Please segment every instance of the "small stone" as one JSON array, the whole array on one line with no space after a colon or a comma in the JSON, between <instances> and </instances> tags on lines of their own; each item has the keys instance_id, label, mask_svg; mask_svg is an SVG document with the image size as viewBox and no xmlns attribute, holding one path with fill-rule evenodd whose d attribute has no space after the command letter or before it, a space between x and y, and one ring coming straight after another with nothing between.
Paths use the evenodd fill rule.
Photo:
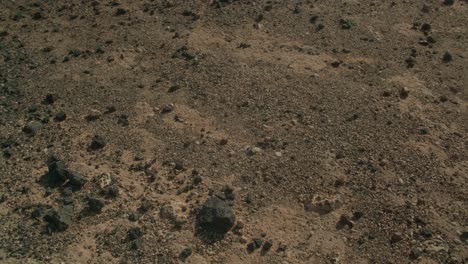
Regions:
<instances>
[{"instance_id":1,"label":"small stone","mask_svg":"<svg viewBox=\"0 0 468 264\"><path fill-rule=\"evenodd\" d=\"M100 136L96 135L92 140L91 144L90 145L90 149L92 150L96 150L101 149L105 147L107 143L105 139Z\"/></svg>"},{"instance_id":2,"label":"small stone","mask_svg":"<svg viewBox=\"0 0 468 264\"><path fill-rule=\"evenodd\" d=\"M279 252L283 252L287 250L287 246L285 244L281 243L280 243L276 251Z\"/></svg>"},{"instance_id":3,"label":"small stone","mask_svg":"<svg viewBox=\"0 0 468 264\"><path fill-rule=\"evenodd\" d=\"M336 227L338 229L344 229L342 228L349 227L347 228L352 229L354 225L354 223L345 215L341 215L340 219L337 224Z\"/></svg>"},{"instance_id":4,"label":"small stone","mask_svg":"<svg viewBox=\"0 0 468 264\"><path fill-rule=\"evenodd\" d=\"M44 219L48 224L48 229L53 232L53 231L62 232L60 231L65 231L69 226L71 224L73 211L73 206L71 205L66 205L61 208L62 209L56 210L50 210L44 215Z\"/></svg>"},{"instance_id":5,"label":"small stone","mask_svg":"<svg viewBox=\"0 0 468 264\"><path fill-rule=\"evenodd\" d=\"M121 16L126 14L127 12L128 11L122 8L118 8L115 13L115 16Z\"/></svg>"},{"instance_id":6,"label":"small stone","mask_svg":"<svg viewBox=\"0 0 468 264\"><path fill-rule=\"evenodd\" d=\"M444 63L448 63L452 61L453 59L452 55L448 52L445 52L442 58L442 60Z\"/></svg>"},{"instance_id":7,"label":"small stone","mask_svg":"<svg viewBox=\"0 0 468 264\"><path fill-rule=\"evenodd\" d=\"M56 100L56 98L54 94L47 94L43 101L44 104L49 104L49 105L54 103Z\"/></svg>"},{"instance_id":8,"label":"small stone","mask_svg":"<svg viewBox=\"0 0 468 264\"><path fill-rule=\"evenodd\" d=\"M169 104L167 105L166 105L162 108L161 113L164 114L170 113L174 111L174 106L173 104Z\"/></svg>"},{"instance_id":9,"label":"small stone","mask_svg":"<svg viewBox=\"0 0 468 264\"><path fill-rule=\"evenodd\" d=\"M256 246L254 242L251 242L247 244L247 251L250 253L252 253L254 250L255 252Z\"/></svg>"},{"instance_id":10,"label":"small stone","mask_svg":"<svg viewBox=\"0 0 468 264\"><path fill-rule=\"evenodd\" d=\"M109 186L106 191L108 196L114 198L118 196L119 192L119 188L118 186L114 184L114 185Z\"/></svg>"},{"instance_id":11,"label":"small stone","mask_svg":"<svg viewBox=\"0 0 468 264\"><path fill-rule=\"evenodd\" d=\"M393 234L390 241L393 244L399 242L403 240L403 237L401 233L399 232L397 232Z\"/></svg>"},{"instance_id":12,"label":"small stone","mask_svg":"<svg viewBox=\"0 0 468 264\"><path fill-rule=\"evenodd\" d=\"M411 249L409 257L414 260L419 258L422 254L422 250L421 249L416 247Z\"/></svg>"},{"instance_id":13,"label":"small stone","mask_svg":"<svg viewBox=\"0 0 468 264\"><path fill-rule=\"evenodd\" d=\"M429 228L423 228L420 233L424 238L431 238L433 234L432 230Z\"/></svg>"},{"instance_id":14,"label":"small stone","mask_svg":"<svg viewBox=\"0 0 468 264\"><path fill-rule=\"evenodd\" d=\"M263 241L261 238L256 238L253 240L254 246L255 244L255 249L261 248L264 242Z\"/></svg>"},{"instance_id":15,"label":"small stone","mask_svg":"<svg viewBox=\"0 0 468 264\"><path fill-rule=\"evenodd\" d=\"M39 20L43 18L42 14L39 12L37 12L33 14L32 17L33 20Z\"/></svg>"},{"instance_id":16,"label":"small stone","mask_svg":"<svg viewBox=\"0 0 468 264\"><path fill-rule=\"evenodd\" d=\"M228 141L228 139L224 138L220 140L219 144L222 146L227 145Z\"/></svg>"},{"instance_id":17,"label":"small stone","mask_svg":"<svg viewBox=\"0 0 468 264\"><path fill-rule=\"evenodd\" d=\"M420 31L424 33L424 34L428 34L431 30L431 25L427 23L423 23L421 26Z\"/></svg>"},{"instance_id":18,"label":"small stone","mask_svg":"<svg viewBox=\"0 0 468 264\"><path fill-rule=\"evenodd\" d=\"M335 61L331 63L331 66L335 68L338 68L342 63L342 61L338 61L340 60L336 61Z\"/></svg>"},{"instance_id":19,"label":"small stone","mask_svg":"<svg viewBox=\"0 0 468 264\"><path fill-rule=\"evenodd\" d=\"M94 213L101 213L102 210L105 205L103 201L99 199L95 198L89 198L88 201L88 207L89 211L93 212Z\"/></svg>"},{"instance_id":20,"label":"small stone","mask_svg":"<svg viewBox=\"0 0 468 264\"><path fill-rule=\"evenodd\" d=\"M86 121L90 121L89 122L98 120L102 115L102 114L99 110L93 109L91 109L89 114L85 117Z\"/></svg>"},{"instance_id":21,"label":"small stone","mask_svg":"<svg viewBox=\"0 0 468 264\"><path fill-rule=\"evenodd\" d=\"M419 134L421 135L425 135L429 134L429 129L424 127L424 128L419 129Z\"/></svg>"},{"instance_id":22,"label":"small stone","mask_svg":"<svg viewBox=\"0 0 468 264\"><path fill-rule=\"evenodd\" d=\"M138 227L133 227L128 230L127 235L128 240L132 241L137 239L143 236L143 231Z\"/></svg>"},{"instance_id":23,"label":"small stone","mask_svg":"<svg viewBox=\"0 0 468 264\"><path fill-rule=\"evenodd\" d=\"M241 236L239 239L239 242L243 244L247 243L248 240L247 239L245 236Z\"/></svg>"},{"instance_id":24,"label":"small stone","mask_svg":"<svg viewBox=\"0 0 468 264\"><path fill-rule=\"evenodd\" d=\"M74 190L76 190L80 189L85 185L87 181L84 177L77 173L76 172L68 171L68 179L70 184Z\"/></svg>"},{"instance_id":25,"label":"small stone","mask_svg":"<svg viewBox=\"0 0 468 264\"><path fill-rule=\"evenodd\" d=\"M405 99L408 98L410 91L407 87L403 87L400 91L400 97L401 99Z\"/></svg>"},{"instance_id":26,"label":"small stone","mask_svg":"<svg viewBox=\"0 0 468 264\"><path fill-rule=\"evenodd\" d=\"M235 217L233 209L229 205L228 203L222 200L215 196L212 196L205 201L197 215L197 224L199 228L209 233L224 234L228 232L233 226L235 221Z\"/></svg>"},{"instance_id":27,"label":"small stone","mask_svg":"<svg viewBox=\"0 0 468 264\"><path fill-rule=\"evenodd\" d=\"M448 6L452 6L454 4L454 0L444 0L443 5Z\"/></svg>"},{"instance_id":28,"label":"small stone","mask_svg":"<svg viewBox=\"0 0 468 264\"><path fill-rule=\"evenodd\" d=\"M386 90L383 92L383 96L386 97L392 96L391 95L391 91L390 90Z\"/></svg>"},{"instance_id":29,"label":"small stone","mask_svg":"<svg viewBox=\"0 0 468 264\"><path fill-rule=\"evenodd\" d=\"M340 23L342 29L346 29L347 30L351 29L353 25L352 21L343 19L340 19L339 23Z\"/></svg>"},{"instance_id":30,"label":"small stone","mask_svg":"<svg viewBox=\"0 0 468 264\"><path fill-rule=\"evenodd\" d=\"M468 243L468 231L465 231L461 233L460 236L460 240L465 243Z\"/></svg>"},{"instance_id":31,"label":"small stone","mask_svg":"<svg viewBox=\"0 0 468 264\"><path fill-rule=\"evenodd\" d=\"M185 248L179 255L179 259L182 261L184 261L189 257L190 257L192 253L192 249L190 248Z\"/></svg>"},{"instance_id":32,"label":"small stone","mask_svg":"<svg viewBox=\"0 0 468 264\"><path fill-rule=\"evenodd\" d=\"M4 149L3 152L3 156L7 159L11 158L13 155L13 151L10 149Z\"/></svg>"},{"instance_id":33,"label":"small stone","mask_svg":"<svg viewBox=\"0 0 468 264\"><path fill-rule=\"evenodd\" d=\"M152 207L152 203L148 200L144 200L141 205L138 209L140 213L144 213L148 211Z\"/></svg>"},{"instance_id":34,"label":"small stone","mask_svg":"<svg viewBox=\"0 0 468 264\"><path fill-rule=\"evenodd\" d=\"M267 240L264 244L262 250L263 252L267 252L271 249L273 245L273 241L271 240Z\"/></svg>"},{"instance_id":35,"label":"small stone","mask_svg":"<svg viewBox=\"0 0 468 264\"><path fill-rule=\"evenodd\" d=\"M128 116L126 115L120 115L117 122L119 125L124 126L124 127L129 125L129 123Z\"/></svg>"},{"instance_id":36,"label":"small stone","mask_svg":"<svg viewBox=\"0 0 468 264\"><path fill-rule=\"evenodd\" d=\"M184 170L184 163L181 161L177 161L175 164L174 169L178 171L180 171Z\"/></svg>"},{"instance_id":37,"label":"small stone","mask_svg":"<svg viewBox=\"0 0 468 264\"><path fill-rule=\"evenodd\" d=\"M35 121L31 121L24 127L23 127L22 131L28 135L32 136L33 135L37 133L37 131L43 127L43 124L41 122Z\"/></svg>"},{"instance_id":38,"label":"small stone","mask_svg":"<svg viewBox=\"0 0 468 264\"><path fill-rule=\"evenodd\" d=\"M54 120L58 122L61 122L65 120L66 119L66 115L65 112L61 111L59 112L55 115L55 116Z\"/></svg>"},{"instance_id":39,"label":"small stone","mask_svg":"<svg viewBox=\"0 0 468 264\"><path fill-rule=\"evenodd\" d=\"M169 204L165 204L167 205L162 206L160 210L160 215L161 217L166 219L175 220L177 216L176 217L175 209Z\"/></svg>"}]
</instances>

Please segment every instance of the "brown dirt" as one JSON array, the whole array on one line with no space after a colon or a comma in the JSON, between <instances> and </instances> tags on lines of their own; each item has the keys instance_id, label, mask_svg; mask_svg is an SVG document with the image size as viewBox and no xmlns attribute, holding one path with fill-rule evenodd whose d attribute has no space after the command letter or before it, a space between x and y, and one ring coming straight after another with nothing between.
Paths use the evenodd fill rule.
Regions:
<instances>
[{"instance_id":1,"label":"brown dirt","mask_svg":"<svg viewBox=\"0 0 468 264\"><path fill-rule=\"evenodd\" d=\"M3 153L0 159L0 263L412 263L468 263L468 152L468 1L457 0L451 5L439 0L415 1L237 1L233 0L57 1L1 0L0 5L0 141ZM211 244L196 231L196 215L204 200L230 185L235 195L233 210L244 228L231 230L221 240ZM52 188L40 183L51 155L62 159L68 168L81 174L88 182L80 189L71 191L67 182ZM43 215L51 209L60 210L72 204L71 221L65 231L51 230ZM249 252L246 245L256 238L274 242L269 252ZM102 211L90 213L86 206L91 196L105 202ZM98 134L108 143L101 149L90 150L91 140ZM30 136L23 129L31 121L40 121L43 126ZM102 193L112 185L120 191L116 198ZM160 208L171 208L176 219L166 219ZM130 228L139 228L141 237L129 239ZM181 252L190 247L192 254L182 261ZM62 122L53 118L62 110L67 116ZM55 101L43 102L49 93Z\"/></svg>"}]
</instances>

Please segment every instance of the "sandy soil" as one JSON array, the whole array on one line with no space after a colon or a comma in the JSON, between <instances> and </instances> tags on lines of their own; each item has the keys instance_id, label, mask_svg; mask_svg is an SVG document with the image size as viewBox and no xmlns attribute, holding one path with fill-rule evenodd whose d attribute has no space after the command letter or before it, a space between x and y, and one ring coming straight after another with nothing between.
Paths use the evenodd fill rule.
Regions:
<instances>
[{"instance_id":1,"label":"sandy soil","mask_svg":"<svg viewBox=\"0 0 468 264\"><path fill-rule=\"evenodd\" d=\"M0 11L0 263L374 263L468 263L468 241L468 2L464 0L389 1L355 0L331 1L151 0L57 1L1 0ZM199 225L204 203L210 196L216 198L228 221L222 222L228 231L212 240Z\"/></svg>"}]
</instances>

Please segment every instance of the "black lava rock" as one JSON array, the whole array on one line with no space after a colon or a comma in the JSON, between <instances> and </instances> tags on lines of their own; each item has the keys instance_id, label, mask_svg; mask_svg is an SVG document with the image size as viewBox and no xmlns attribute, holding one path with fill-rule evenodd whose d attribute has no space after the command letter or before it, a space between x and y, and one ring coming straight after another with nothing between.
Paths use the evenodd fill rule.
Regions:
<instances>
[{"instance_id":1,"label":"black lava rock","mask_svg":"<svg viewBox=\"0 0 468 264\"><path fill-rule=\"evenodd\" d=\"M126 115L123 115L119 116L117 123L122 126L124 126L124 127L129 125L129 123L128 116Z\"/></svg>"},{"instance_id":2,"label":"black lava rock","mask_svg":"<svg viewBox=\"0 0 468 264\"><path fill-rule=\"evenodd\" d=\"M58 112L55 116L54 120L58 122L61 122L65 120L66 119L66 115L63 111L59 111L61 112Z\"/></svg>"},{"instance_id":3,"label":"black lava rock","mask_svg":"<svg viewBox=\"0 0 468 264\"><path fill-rule=\"evenodd\" d=\"M190 257L192 253L192 249L190 248L185 248L179 255L179 259L182 261L184 261L189 257Z\"/></svg>"},{"instance_id":4,"label":"black lava rock","mask_svg":"<svg viewBox=\"0 0 468 264\"><path fill-rule=\"evenodd\" d=\"M32 136L33 135L37 133L37 131L43 127L43 124L41 122L35 121L31 121L33 122L29 122L26 126L23 127L22 131L28 135Z\"/></svg>"},{"instance_id":5,"label":"black lava rock","mask_svg":"<svg viewBox=\"0 0 468 264\"><path fill-rule=\"evenodd\" d=\"M46 213L43 218L48 224L47 228L48 228L49 231L56 232L64 231L68 228L72 221L73 210L73 206L71 205L66 205L61 208L62 209L56 210L51 210Z\"/></svg>"},{"instance_id":6,"label":"black lava rock","mask_svg":"<svg viewBox=\"0 0 468 264\"><path fill-rule=\"evenodd\" d=\"M115 13L116 16L121 16L126 14L127 12L126 10L122 8L118 8Z\"/></svg>"},{"instance_id":7,"label":"black lava rock","mask_svg":"<svg viewBox=\"0 0 468 264\"><path fill-rule=\"evenodd\" d=\"M166 105L162 108L161 113L166 114L172 112L174 110L174 106L173 104L169 104L167 105Z\"/></svg>"},{"instance_id":8,"label":"black lava rock","mask_svg":"<svg viewBox=\"0 0 468 264\"><path fill-rule=\"evenodd\" d=\"M143 236L143 231L138 227L134 227L128 230L127 236L128 240L132 241L137 239Z\"/></svg>"},{"instance_id":9,"label":"black lava rock","mask_svg":"<svg viewBox=\"0 0 468 264\"><path fill-rule=\"evenodd\" d=\"M208 198L201 208L197 216L197 224L200 229L209 233L221 234L225 234L231 229L234 224L235 220L235 215L233 210L228 203L218 198L218 197L213 196Z\"/></svg>"},{"instance_id":10,"label":"black lava rock","mask_svg":"<svg viewBox=\"0 0 468 264\"><path fill-rule=\"evenodd\" d=\"M107 143L105 139L103 137L99 136L95 136L92 140L91 144L90 145L90 149L92 150L96 150L101 149L105 147Z\"/></svg>"},{"instance_id":11,"label":"black lava rock","mask_svg":"<svg viewBox=\"0 0 468 264\"><path fill-rule=\"evenodd\" d=\"M448 52L445 52L442 58L442 60L444 63L448 63L452 61L453 59L452 55Z\"/></svg>"},{"instance_id":12,"label":"black lava rock","mask_svg":"<svg viewBox=\"0 0 468 264\"><path fill-rule=\"evenodd\" d=\"M95 198L88 198L88 208L90 212L96 213L100 213L105 205L103 201L99 199Z\"/></svg>"},{"instance_id":13,"label":"black lava rock","mask_svg":"<svg viewBox=\"0 0 468 264\"><path fill-rule=\"evenodd\" d=\"M43 101L44 104L49 104L49 105L54 103L56 100L56 99L55 95L51 94L47 94Z\"/></svg>"},{"instance_id":14,"label":"black lava rock","mask_svg":"<svg viewBox=\"0 0 468 264\"><path fill-rule=\"evenodd\" d=\"M44 186L49 187L56 187L61 186L66 183L70 187L74 190L78 190L88 181L84 177L80 175L76 172L71 171L68 169L63 161L55 157L51 157L48 162L48 172L41 177L40 181Z\"/></svg>"},{"instance_id":15,"label":"black lava rock","mask_svg":"<svg viewBox=\"0 0 468 264\"><path fill-rule=\"evenodd\" d=\"M273 244L273 241L271 240L267 240L263 245L262 251L266 253L267 252L270 250Z\"/></svg>"},{"instance_id":16,"label":"black lava rock","mask_svg":"<svg viewBox=\"0 0 468 264\"><path fill-rule=\"evenodd\" d=\"M87 181L84 177L77 173L76 172L68 171L68 178L69 182L73 189L81 189L82 185L83 187Z\"/></svg>"}]
</instances>

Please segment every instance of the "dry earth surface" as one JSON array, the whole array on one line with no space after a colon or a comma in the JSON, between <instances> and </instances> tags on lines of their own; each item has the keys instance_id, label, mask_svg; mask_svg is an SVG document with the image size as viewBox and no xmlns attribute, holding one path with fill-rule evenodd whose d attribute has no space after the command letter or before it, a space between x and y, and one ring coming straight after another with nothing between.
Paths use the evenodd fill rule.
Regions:
<instances>
[{"instance_id":1,"label":"dry earth surface","mask_svg":"<svg viewBox=\"0 0 468 264\"><path fill-rule=\"evenodd\" d=\"M342 0L338 1L156 0L69 0L0 0L0 263L375 263L468 263L468 2L464 0Z\"/></svg>"}]
</instances>

